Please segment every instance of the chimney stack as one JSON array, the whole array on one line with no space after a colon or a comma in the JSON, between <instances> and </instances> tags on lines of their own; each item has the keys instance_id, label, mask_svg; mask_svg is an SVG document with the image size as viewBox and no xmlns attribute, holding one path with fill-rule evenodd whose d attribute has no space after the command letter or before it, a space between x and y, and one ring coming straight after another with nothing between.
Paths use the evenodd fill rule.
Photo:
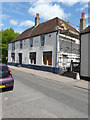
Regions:
<instances>
[{"instance_id":1,"label":"chimney stack","mask_svg":"<svg viewBox=\"0 0 90 120\"><path fill-rule=\"evenodd\" d=\"M38 13L36 13L35 22L35 26L39 24L40 24L40 18Z\"/></svg>"},{"instance_id":2,"label":"chimney stack","mask_svg":"<svg viewBox=\"0 0 90 120\"><path fill-rule=\"evenodd\" d=\"M86 26L86 24L85 13L82 13L82 16L80 20L80 32L84 30Z\"/></svg>"}]
</instances>

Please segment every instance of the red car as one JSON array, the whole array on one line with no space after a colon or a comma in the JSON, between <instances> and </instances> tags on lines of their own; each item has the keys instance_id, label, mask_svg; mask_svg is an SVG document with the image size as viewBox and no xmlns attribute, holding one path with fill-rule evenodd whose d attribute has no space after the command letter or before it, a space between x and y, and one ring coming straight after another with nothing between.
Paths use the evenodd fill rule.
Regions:
<instances>
[{"instance_id":1,"label":"red car","mask_svg":"<svg viewBox=\"0 0 90 120\"><path fill-rule=\"evenodd\" d=\"M14 84L14 78L12 77L12 73L10 68L5 64L0 64L0 91L5 88L9 88L13 90Z\"/></svg>"}]
</instances>

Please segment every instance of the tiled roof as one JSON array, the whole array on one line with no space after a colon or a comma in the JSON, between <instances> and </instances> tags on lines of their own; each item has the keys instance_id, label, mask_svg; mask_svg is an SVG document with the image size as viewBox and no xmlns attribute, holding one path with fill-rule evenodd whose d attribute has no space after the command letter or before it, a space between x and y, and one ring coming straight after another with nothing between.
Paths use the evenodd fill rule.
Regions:
<instances>
[{"instance_id":1,"label":"tiled roof","mask_svg":"<svg viewBox=\"0 0 90 120\"><path fill-rule=\"evenodd\" d=\"M14 42L20 40L21 40L32 37L37 36L39 35L48 33L56 31L56 26L62 27L61 26L62 22L63 23L67 26L68 25L69 26L69 30L75 34L78 35L79 34L78 31L69 24L67 24L69 23L65 21L60 19L60 18L57 17L55 18L43 23L38 24L40 25L34 26L28 29L23 32L17 37L13 40L10 42Z\"/></svg>"},{"instance_id":2,"label":"tiled roof","mask_svg":"<svg viewBox=\"0 0 90 120\"><path fill-rule=\"evenodd\" d=\"M81 34L90 33L90 25L82 31Z\"/></svg>"}]
</instances>

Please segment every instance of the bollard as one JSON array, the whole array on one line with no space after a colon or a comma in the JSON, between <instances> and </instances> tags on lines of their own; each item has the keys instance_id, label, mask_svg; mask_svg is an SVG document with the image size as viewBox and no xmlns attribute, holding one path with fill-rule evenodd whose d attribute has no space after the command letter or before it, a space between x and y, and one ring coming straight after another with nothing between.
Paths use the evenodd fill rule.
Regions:
<instances>
[{"instance_id":1,"label":"bollard","mask_svg":"<svg viewBox=\"0 0 90 120\"><path fill-rule=\"evenodd\" d=\"M79 73L76 73L76 79L79 80L80 80L80 76Z\"/></svg>"}]
</instances>

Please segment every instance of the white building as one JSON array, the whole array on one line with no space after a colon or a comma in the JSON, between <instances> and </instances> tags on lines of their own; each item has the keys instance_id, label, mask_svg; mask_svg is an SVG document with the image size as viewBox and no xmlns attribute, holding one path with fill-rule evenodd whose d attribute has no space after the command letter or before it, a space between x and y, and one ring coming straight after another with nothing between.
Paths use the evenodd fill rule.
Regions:
<instances>
[{"instance_id":1,"label":"white building","mask_svg":"<svg viewBox=\"0 0 90 120\"><path fill-rule=\"evenodd\" d=\"M40 23L40 19L39 14L37 14L35 20L35 26L32 27L26 30L13 40L8 44L8 64L12 65L16 65L20 64L23 66L31 68L43 70L55 72L56 71L58 72L61 68L65 71L67 67L70 67L71 60L73 60L75 62L79 62L79 39L79 35L78 31L74 28L67 22L57 17L48 21L44 22L45 23Z\"/></svg>"},{"instance_id":2,"label":"white building","mask_svg":"<svg viewBox=\"0 0 90 120\"><path fill-rule=\"evenodd\" d=\"M81 59L80 60L81 66L80 64L81 67L80 72L81 78L84 78L90 80L90 52L89 54L90 48L90 38L89 40L90 36L90 24L87 28L82 31L80 35L81 37L80 36L81 40L80 38L81 48L80 46L81 50L80 48L81 53L80 51L81 55L80 53L81 58L80 56Z\"/></svg>"}]
</instances>

